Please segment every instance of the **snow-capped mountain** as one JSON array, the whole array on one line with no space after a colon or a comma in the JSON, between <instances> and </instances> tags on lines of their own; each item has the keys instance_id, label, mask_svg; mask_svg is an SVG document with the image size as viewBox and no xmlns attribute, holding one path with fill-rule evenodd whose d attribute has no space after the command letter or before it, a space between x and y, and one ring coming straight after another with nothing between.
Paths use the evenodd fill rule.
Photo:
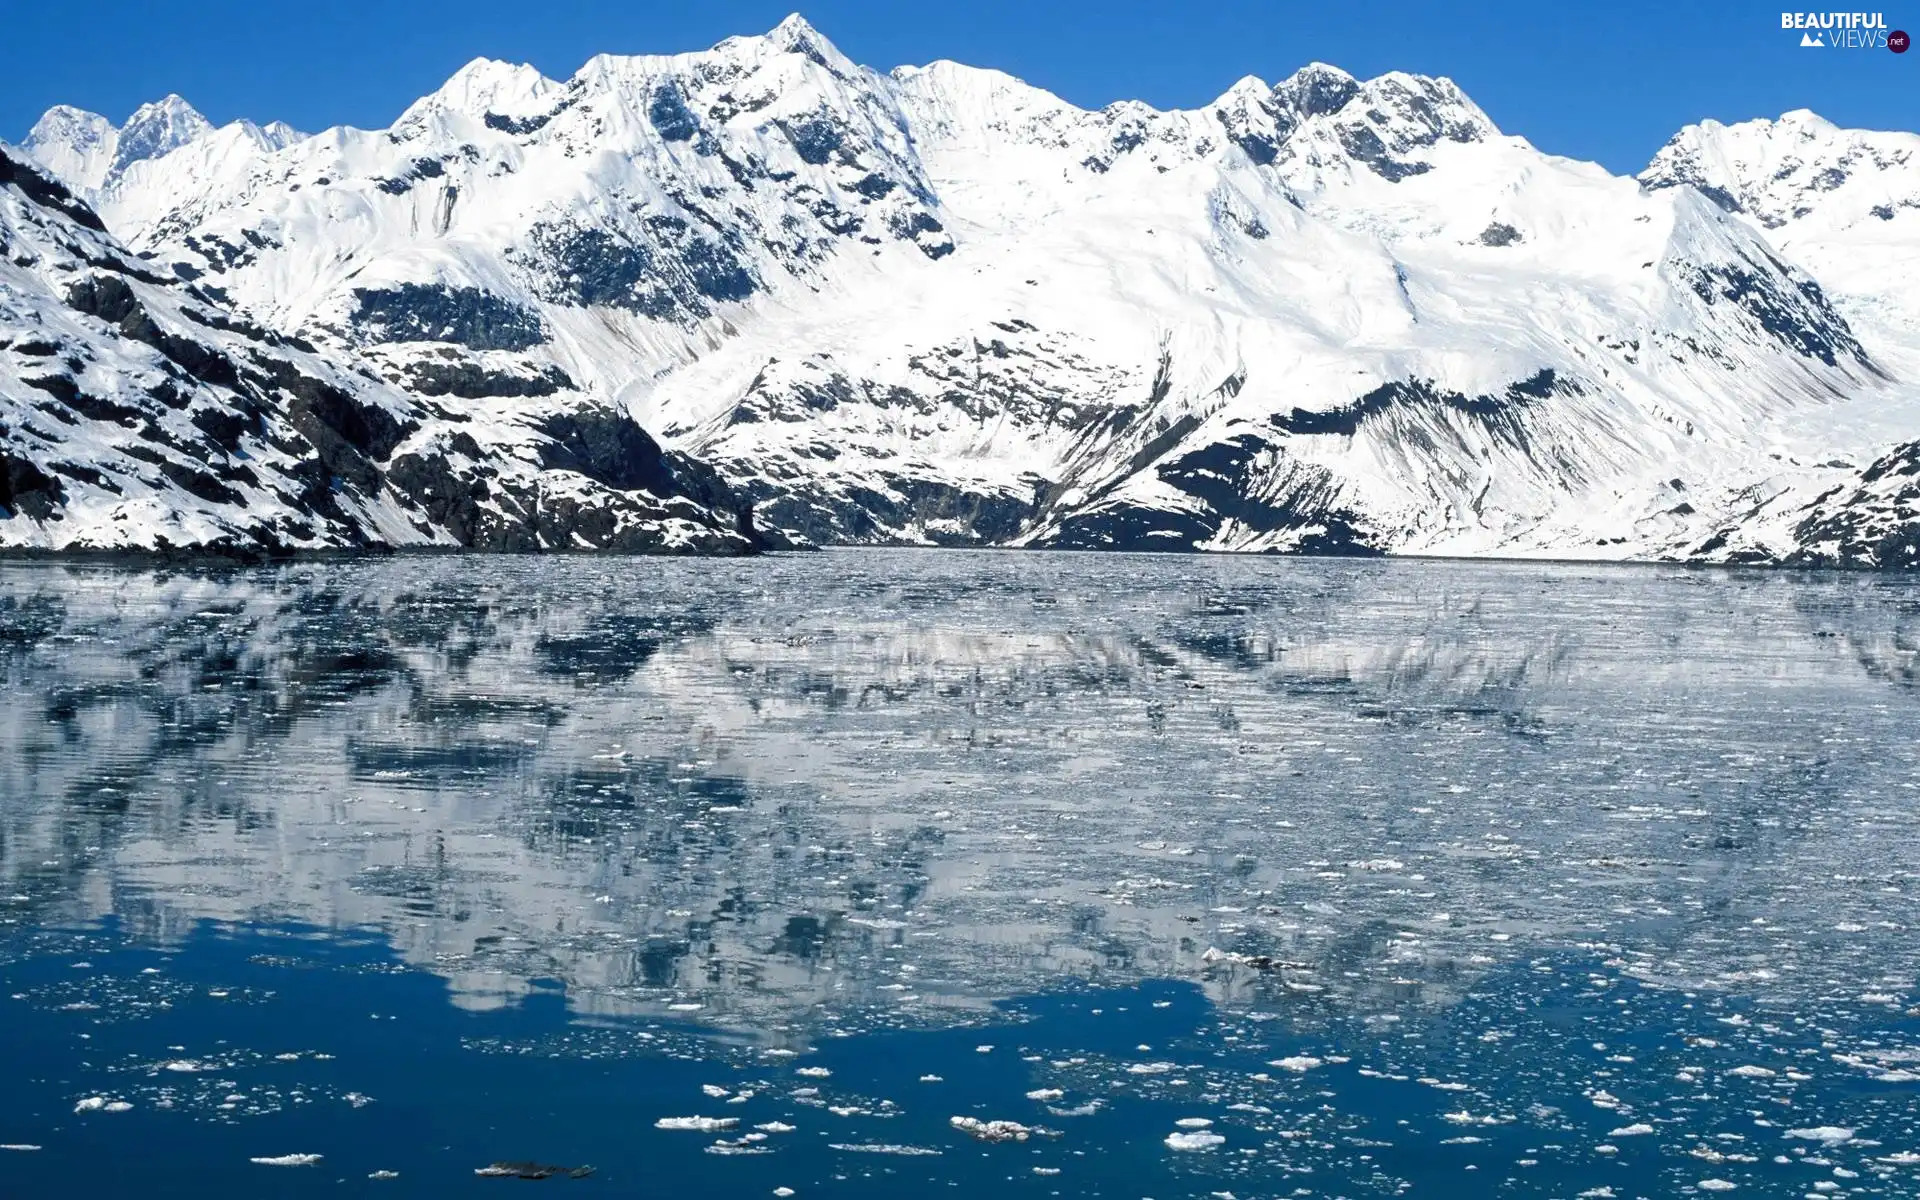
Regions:
<instances>
[{"instance_id":1,"label":"snow-capped mountain","mask_svg":"<svg viewBox=\"0 0 1920 1200\"><path fill-rule=\"evenodd\" d=\"M581 405L490 411L486 405L449 405L402 393L301 340L252 325L207 289L183 282L129 253L67 188L0 148L0 547L51 550L183 549L237 552L417 545L505 549L586 548L742 552L759 545L742 509L709 471L661 449L623 413Z\"/></svg>"},{"instance_id":2,"label":"snow-capped mountain","mask_svg":"<svg viewBox=\"0 0 1920 1200\"><path fill-rule=\"evenodd\" d=\"M1895 562L1914 503L1886 490L1920 428L1920 345L1901 277L1866 262L1835 270L1824 246L1920 245L1914 137L1840 132L1812 117L1683 131L1637 182L1508 137L1450 81L1395 73L1364 81L1317 63L1271 85L1250 77L1201 110L1162 112L1132 101L1086 111L1003 74L944 62L882 74L853 64L798 17L697 54L596 58L565 82L505 63L476 60L382 131L343 128L275 143L207 129L109 176L128 131L52 113L30 142L39 160L93 197L112 230L149 260L335 363L362 365L412 402L485 407L501 419L539 406L612 405L721 474L774 530L816 542L924 542L1045 546Z\"/></svg>"},{"instance_id":3,"label":"snow-capped mountain","mask_svg":"<svg viewBox=\"0 0 1920 1200\"><path fill-rule=\"evenodd\" d=\"M1782 254L1815 274L1877 362L1904 381L1920 377L1920 190L1920 134L1841 129L1805 110L1729 126L1709 121L1683 129L1658 153L1640 179L1650 189L1690 186L1760 231ZM1848 413L1862 448L1845 447L1841 457L1861 462L1857 471L1782 480L1759 506L1723 532L1741 557L1820 563L1837 561L1920 567L1920 427L1909 404L1893 401ZM1834 444L1834 431L1812 415L1790 435L1798 447Z\"/></svg>"},{"instance_id":4,"label":"snow-capped mountain","mask_svg":"<svg viewBox=\"0 0 1920 1200\"><path fill-rule=\"evenodd\" d=\"M1774 120L1756 120L1730 126L1710 121L1682 129L1657 155L1640 178L1651 189L1691 184L1728 211L1746 217L1786 255L1815 272L1836 298L1836 303L1869 342L1884 340L1876 352L1903 361L1920 348L1920 291L1912 284L1920 261L1920 134L1841 129L1802 109Z\"/></svg>"}]
</instances>

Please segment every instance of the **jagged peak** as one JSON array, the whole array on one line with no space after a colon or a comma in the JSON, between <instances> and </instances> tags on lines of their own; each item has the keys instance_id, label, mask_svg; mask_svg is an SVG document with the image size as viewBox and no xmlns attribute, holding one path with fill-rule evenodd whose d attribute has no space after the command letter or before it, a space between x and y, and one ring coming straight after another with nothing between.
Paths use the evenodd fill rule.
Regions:
<instances>
[{"instance_id":1,"label":"jagged peak","mask_svg":"<svg viewBox=\"0 0 1920 1200\"><path fill-rule=\"evenodd\" d=\"M1778 118L1778 125L1819 130L1830 130L1836 128L1833 124L1811 110L1803 107L1785 112Z\"/></svg>"},{"instance_id":2,"label":"jagged peak","mask_svg":"<svg viewBox=\"0 0 1920 1200\"><path fill-rule=\"evenodd\" d=\"M133 113L121 127L123 132L134 127L162 122L190 128L205 130L213 128L212 123L186 100L176 93L169 93L160 99L143 104Z\"/></svg>"},{"instance_id":3,"label":"jagged peak","mask_svg":"<svg viewBox=\"0 0 1920 1200\"><path fill-rule=\"evenodd\" d=\"M276 120L260 127L260 132L276 149L281 148L306 139L309 135L285 122Z\"/></svg>"},{"instance_id":4,"label":"jagged peak","mask_svg":"<svg viewBox=\"0 0 1920 1200\"><path fill-rule=\"evenodd\" d=\"M1358 84L1358 78L1340 67L1317 60L1314 60L1299 68L1276 86L1332 83Z\"/></svg>"},{"instance_id":5,"label":"jagged peak","mask_svg":"<svg viewBox=\"0 0 1920 1200\"><path fill-rule=\"evenodd\" d=\"M766 36L777 44L792 46L816 40L825 41L820 32L797 11L791 13L775 26Z\"/></svg>"},{"instance_id":6,"label":"jagged peak","mask_svg":"<svg viewBox=\"0 0 1920 1200\"><path fill-rule=\"evenodd\" d=\"M857 68L834 45L798 12L793 12L765 35L766 42L784 52L799 54L808 58L836 74L844 74Z\"/></svg>"},{"instance_id":7,"label":"jagged peak","mask_svg":"<svg viewBox=\"0 0 1920 1200\"><path fill-rule=\"evenodd\" d=\"M64 131L80 128L112 131L115 127L109 119L98 113L65 104L57 104L47 109L36 122L25 141L28 145L60 136Z\"/></svg>"},{"instance_id":8,"label":"jagged peak","mask_svg":"<svg viewBox=\"0 0 1920 1200\"><path fill-rule=\"evenodd\" d=\"M1273 98L1301 119L1333 113L1343 107L1360 89L1361 85L1353 75L1339 68L1317 61L1308 64L1273 86L1272 93Z\"/></svg>"},{"instance_id":9,"label":"jagged peak","mask_svg":"<svg viewBox=\"0 0 1920 1200\"><path fill-rule=\"evenodd\" d=\"M1215 106L1227 105L1231 102L1257 101L1265 98L1272 90L1268 84L1257 76L1250 74L1239 79L1218 97L1214 103Z\"/></svg>"},{"instance_id":10,"label":"jagged peak","mask_svg":"<svg viewBox=\"0 0 1920 1200\"><path fill-rule=\"evenodd\" d=\"M444 84L409 107L395 125L404 125L436 110L460 112L479 117L489 112L518 115L537 107L560 85L529 64L482 57L473 58L452 74Z\"/></svg>"}]
</instances>

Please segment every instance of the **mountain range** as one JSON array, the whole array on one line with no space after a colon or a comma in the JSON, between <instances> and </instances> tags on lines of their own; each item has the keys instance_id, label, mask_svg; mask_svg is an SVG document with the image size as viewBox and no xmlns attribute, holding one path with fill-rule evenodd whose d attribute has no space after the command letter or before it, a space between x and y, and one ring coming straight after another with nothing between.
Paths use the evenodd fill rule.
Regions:
<instances>
[{"instance_id":1,"label":"mountain range","mask_svg":"<svg viewBox=\"0 0 1920 1200\"><path fill-rule=\"evenodd\" d=\"M1920 135L1841 130L1812 114L1683 128L1634 179L1544 152L1500 130L1451 80L1392 72L1367 81L1316 63L1272 84L1248 77L1202 109L1163 112L1133 101L1087 111L1002 73L945 62L882 73L854 64L795 16L769 32L682 56L597 57L564 82L523 66L478 59L383 130L210 124L177 96L144 107L125 124L58 107L0 161L0 545L51 550L165 548L285 550L409 545L741 552L787 545L890 544L1679 560L1891 567L1920 562Z\"/></svg>"}]
</instances>

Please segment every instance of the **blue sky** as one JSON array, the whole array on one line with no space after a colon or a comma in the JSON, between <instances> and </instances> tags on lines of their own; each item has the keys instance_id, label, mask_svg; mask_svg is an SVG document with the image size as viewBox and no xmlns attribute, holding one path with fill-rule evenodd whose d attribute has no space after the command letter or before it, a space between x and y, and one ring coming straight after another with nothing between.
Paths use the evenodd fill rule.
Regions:
<instances>
[{"instance_id":1,"label":"blue sky","mask_svg":"<svg viewBox=\"0 0 1920 1200\"><path fill-rule=\"evenodd\" d=\"M1505 128L1552 152L1597 160L1618 171L1636 171L1675 128L1706 116L1732 121L1806 106L1843 125L1920 129L1920 53L1801 49L1772 4L1626 0L1609 3L1437 3L1409 0L1139 2L1130 0L952 0L903 4L866 0L815 0L799 10L854 60L882 68L943 58L1001 68L1085 106L1136 97L1161 107L1204 104L1246 73L1271 80L1317 58L1365 76L1396 68L1452 76ZM380 128L475 55L527 61L562 79L595 53L652 53L701 49L730 34L764 32L795 7L795 0L661 4L637 0L345 0L297 4L270 0L89 0L12 0L0 22L0 137L18 140L47 105L66 102L122 119L142 101L178 91L218 123L243 116L314 130L341 123ZM1886 10L1889 25L1920 32L1920 0L1898 0L1911 8Z\"/></svg>"}]
</instances>

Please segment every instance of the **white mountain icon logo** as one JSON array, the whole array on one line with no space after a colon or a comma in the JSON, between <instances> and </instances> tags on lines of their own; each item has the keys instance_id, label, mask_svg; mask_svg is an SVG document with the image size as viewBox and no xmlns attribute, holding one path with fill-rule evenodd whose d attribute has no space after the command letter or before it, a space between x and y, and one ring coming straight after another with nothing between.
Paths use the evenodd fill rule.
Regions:
<instances>
[{"instance_id":1,"label":"white mountain icon logo","mask_svg":"<svg viewBox=\"0 0 1920 1200\"><path fill-rule=\"evenodd\" d=\"M1800 45L1802 47L1824 47L1823 35L1810 32L1804 34Z\"/></svg>"}]
</instances>

